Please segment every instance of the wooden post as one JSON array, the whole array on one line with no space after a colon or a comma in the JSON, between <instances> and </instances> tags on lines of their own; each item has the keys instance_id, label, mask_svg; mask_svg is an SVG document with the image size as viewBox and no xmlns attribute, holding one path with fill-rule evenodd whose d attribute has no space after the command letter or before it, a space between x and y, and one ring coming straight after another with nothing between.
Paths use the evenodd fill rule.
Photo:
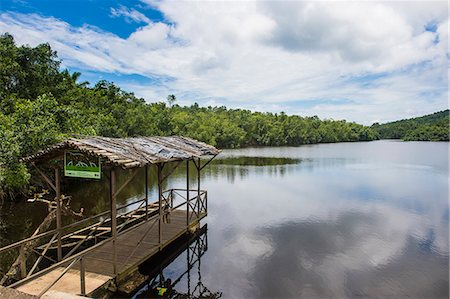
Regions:
<instances>
[{"instance_id":1,"label":"wooden post","mask_svg":"<svg viewBox=\"0 0 450 299\"><path fill-rule=\"evenodd\" d=\"M61 211L61 200L60 179L60 171L58 167L56 167L55 170L55 183L56 197L57 205L56 220L56 224L58 232L57 243L57 260L61 262L62 256L62 242L61 237L62 239L61 233L62 235L61 226L62 228Z\"/></svg>"},{"instance_id":2,"label":"wooden post","mask_svg":"<svg viewBox=\"0 0 450 299\"><path fill-rule=\"evenodd\" d=\"M84 260L82 257L80 260L80 283L81 295L84 296L86 295L85 276L85 269Z\"/></svg>"},{"instance_id":3,"label":"wooden post","mask_svg":"<svg viewBox=\"0 0 450 299\"><path fill-rule=\"evenodd\" d=\"M198 207L197 208L198 212L197 216L199 217L200 213L200 204L201 200L200 195L200 179L201 165L200 158L198 158L197 178L198 188L198 192L197 203Z\"/></svg>"},{"instance_id":4,"label":"wooden post","mask_svg":"<svg viewBox=\"0 0 450 299\"><path fill-rule=\"evenodd\" d=\"M116 216L117 218L116 196L116 181L115 170L112 168L110 172L110 205L111 227L111 231L113 246L113 270L114 274L117 274L117 257L116 247L117 225L117 221Z\"/></svg>"},{"instance_id":5,"label":"wooden post","mask_svg":"<svg viewBox=\"0 0 450 299\"><path fill-rule=\"evenodd\" d=\"M188 268L187 277L187 282L188 294L187 298L191 298L191 282L190 269L191 271L190 262L190 249L191 251L189 244L186 251L187 255L187 270Z\"/></svg>"},{"instance_id":6,"label":"wooden post","mask_svg":"<svg viewBox=\"0 0 450 299\"><path fill-rule=\"evenodd\" d=\"M189 207L190 203L189 192L190 185L189 184L189 160L187 160L186 163L186 202L187 207L186 224L188 228L189 226Z\"/></svg>"},{"instance_id":7,"label":"wooden post","mask_svg":"<svg viewBox=\"0 0 450 299\"><path fill-rule=\"evenodd\" d=\"M145 210L146 220L148 220L148 166L145 166Z\"/></svg>"},{"instance_id":8,"label":"wooden post","mask_svg":"<svg viewBox=\"0 0 450 299\"><path fill-rule=\"evenodd\" d=\"M158 240L160 247L162 244L162 210L163 212L162 205L162 183L161 179L162 173L162 166L160 162L158 165L157 173L158 181L158 203L159 209L158 213L159 217L158 228Z\"/></svg>"}]
</instances>

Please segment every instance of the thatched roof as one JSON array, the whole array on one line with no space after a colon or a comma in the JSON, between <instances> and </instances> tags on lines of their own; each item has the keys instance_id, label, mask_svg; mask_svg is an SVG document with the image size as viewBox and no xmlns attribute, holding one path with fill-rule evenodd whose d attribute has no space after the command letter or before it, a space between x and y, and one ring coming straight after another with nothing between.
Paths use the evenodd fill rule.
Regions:
<instances>
[{"instance_id":1,"label":"thatched roof","mask_svg":"<svg viewBox=\"0 0 450 299\"><path fill-rule=\"evenodd\" d=\"M178 136L162 137L156 137L113 138L99 137L93 137L71 138L42 150L30 156L23 158L22 161L27 162L40 162L50 160L62 155L65 150L77 150L93 156L102 158L103 163L110 164L127 168L142 167L151 164L174 161L187 160L207 155L216 155L220 153L218 149L205 143L190 138Z\"/></svg>"}]
</instances>

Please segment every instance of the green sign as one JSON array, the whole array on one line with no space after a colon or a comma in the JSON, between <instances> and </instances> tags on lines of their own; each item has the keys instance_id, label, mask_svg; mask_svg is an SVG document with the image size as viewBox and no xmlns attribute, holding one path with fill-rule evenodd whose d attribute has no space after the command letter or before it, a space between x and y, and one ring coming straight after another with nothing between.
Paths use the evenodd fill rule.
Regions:
<instances>
[{"instance_id":1,"label":"green sign","mask_svg":"<svg viewBox=\"0 0 450 299\"><path fill-rule=\"evenodd\" d=\"M65 176L72 177L86 178L101 179L101 171L100 158L94 158L87 155L81 152L77 151L65 151L64 160L64 172Z\"/></svg>"}]
</instances>

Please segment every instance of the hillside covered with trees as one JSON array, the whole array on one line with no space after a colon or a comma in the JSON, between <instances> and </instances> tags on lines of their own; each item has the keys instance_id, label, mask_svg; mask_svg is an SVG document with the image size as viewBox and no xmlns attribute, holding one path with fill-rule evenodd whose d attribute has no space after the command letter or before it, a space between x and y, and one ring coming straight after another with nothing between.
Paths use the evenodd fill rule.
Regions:
<instances>
[{"instance_id":1,"label":"hillside covered with trees","mask_svg":"<svg viewBox=\"0 0 450 299\"><path fill-rule=\"evenodd\" d=\"M43 44L33 47L16 45L13 36L5 34L0 36L0 140L0 197L12 197L27 184L30 176L27 167L18 161L19 159L49 145L60 141L72 134L95 135L114 137L169 135L181 135L194 138L222 148L235 148L249 146L272 146L295 145L329 142L371 140L379 138L377 133L369 127L343 121L321 120L317 117L288 116L284 113L274 114L222 107L201 107L197 104L183 108L176 104L176 98L172 95L165 101L149 103L129 92L123 91L114 83L102 81L92 85L86 82L79 82L80 73L73 73L60 69L60 60L48 44Z\"/></svg>"},{"instance_id":2,"label":"hillside covered with trees","mask_svg":"<svg viewBox=\"0 0 450 299\"><path fill-rule=\"evenodd\" d=\"M376 124L372 125L372 128L377 131L381 139L401 139L407 141L449 141L449 110L447 110L438 112L420 117L396 121L383 124Z\"/></svg>"}]
</instances>

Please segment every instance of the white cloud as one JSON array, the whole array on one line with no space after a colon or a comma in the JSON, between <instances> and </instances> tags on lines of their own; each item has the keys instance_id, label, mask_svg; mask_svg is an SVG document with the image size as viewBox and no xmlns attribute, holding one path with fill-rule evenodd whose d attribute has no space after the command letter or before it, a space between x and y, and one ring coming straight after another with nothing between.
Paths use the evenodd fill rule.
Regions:
<instances>
[{"instance_id":1,"label":"white cloud","mask_svg":"<svg viewBox=\"0 0 450 299\"><path fill-rule=\"evenodd\" d=\"M132 33L128 39L131 42L136 44L136 45L144 47L148 49L155 49L160 48L164 45L168 45L166 41L169 36L171 28L165 24L161 23L152 24L152 23L140 28L136 31Z\"/></svg>"},{"instance_id":2,"label":"white cloud","mask_svg":"<svg viewBox=\"0 0 450 299\"><path fill-rule=\"evenodd\" d=\"M124 17L127 22L135 22L139 23L142 22L147 23L151 23L151 20L145 16L145 15L138 11L137 10L128 8L120 4L119 8L111 8L111 16L114 17Z\"/></svg>"},{"instance_id":3,"label":"white cloud","mask_svg":"<svg viewBox=\"0 0 450 299\"><path fill-rule=\"evenodd\" d=\"M377 3L360 3L356 2L344 4L340 2L304 2L300 4L293 2L284 2L280 4L275 2L264 2L264 10L276 21L277 25L270 41L275 44L292 51L329 52L336 52L341 59L353 61L370 60L375 62L380 59L396 45L408 41L411 37L411 28L391 7Z\"/></svg>"},{"instance_id":4,"label":"white cloud","mask_svg":"<svg viewBox=\"0 0 450 299\"><path fill-rule=\"evenodd\" d=\"M91 26L74 27L58 19L12 13L0 14L0 31L10 31L20 43L35 44L48 41L67 65L89 70L167 78L172 78L157 86L137 86L119 81L124 88L132 87L138 96L152 95L147 100L164 99L167 94L176 94L183 104L198 101L202 104L216 101L228 106L276 112L283 110L290 114L317 115L321 117L350 120L368 124L375 120L384 121L430 113L447 107L448 85L448 27L447 2L422 3L376 2L186 2L144 1L161 12L170 23L153 22L141 13L123 6L111 9L111 14L146 23L125 39ZM334 105L329 103L308 107L301 103L315 99L345 99L348 104ZM436 32L424 31L427 24L436 24ZM357 81L365 76L367 85ZM424 94L433 95L427 99Z\"/></svg>"}]
</instances>

